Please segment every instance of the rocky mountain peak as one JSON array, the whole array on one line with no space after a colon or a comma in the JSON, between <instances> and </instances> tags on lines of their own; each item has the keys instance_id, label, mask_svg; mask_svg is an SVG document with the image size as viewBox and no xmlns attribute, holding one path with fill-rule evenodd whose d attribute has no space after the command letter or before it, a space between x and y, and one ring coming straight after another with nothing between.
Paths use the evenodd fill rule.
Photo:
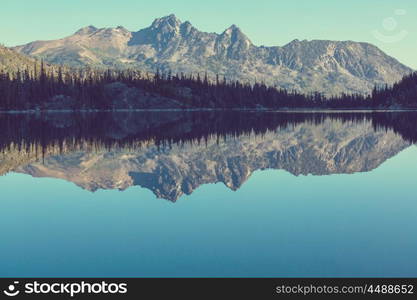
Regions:
<instances>
[{"instance_id":1,"label":"rocky mountain peak","mask_svg":"<svg viewBox=\"0 0 417 300\"><path fill-rule=\"evenodd\" d=\"M175 30L179 28L182 23L174 14L173 14L160 18L158 18L154 20L151 26L151 28L156 29L162 29Z\"/></svg>"},{"instance_id":2,"label":"rocky mountain peak","mask_svg":"<svg viewBox=\"0 0 417 300\"><path fill-rule=\"evenodd\" d=\"M240 29L237 25L233 24L225 30L224 33L229 34L230 34L236 31L240 31Z\"/></svg>"},{"instance_id":3,"label":"rocky mountain peak","mask_svg":"<svg viewBox=\"0 0 417 300\"><path fill-rule=\"evenodd\" d=\"M249 44L252 44L248 37L243 33L239 27L233 24L228 28L221 34L221 37L228 38L233 42L231 43L242 42Z\"/></svg>"},{"instance_id":4,"label":"rocky mountain peak","mask_svg":"<svg viewBox=\"0 0 417 300\"><path fill-rule=\"evenodd\" d=\"M196 32L198 32L199 31L195 28L193 26L189 21L186 21L180 25L180 31L183 36L187 37L191 35L191 33Z\"/></svg>"},{"instance_id":5,"label":"rocky mountain peak","mask_svg":"<svg viewBox=\"0 0 417 300\"><path fill-rule=\"evenodd\" d=\"M84 27L80 29L76 32L74 33L77 35L87 35L95 32L99 29L94 26L91 25Z\"/></svg>"},{"instance_id":6,"label":"rocky mountain peak","mask_svg":"<svg viewBox=\"0 0 417 300\"><path fill-rule=\"evenodd\" d=\"M221 34L218 36L217 43L217 51L220 56L224 56L230 59L239 60L246 59L248 51L252 45L252 43L246 35L235 25L233 25L228 28Z\"/></svg>"},{"instance_id":7,"label":"rocky mountain peak","mask_svg":"<svg viewBox=\"0 0 417 300\"><path fill-rule=\"evenodd\" d=\"M129 33L131 32L124 27L122 26L117 26L114 30L122 33Z\"/></svg>"}]
</instances>

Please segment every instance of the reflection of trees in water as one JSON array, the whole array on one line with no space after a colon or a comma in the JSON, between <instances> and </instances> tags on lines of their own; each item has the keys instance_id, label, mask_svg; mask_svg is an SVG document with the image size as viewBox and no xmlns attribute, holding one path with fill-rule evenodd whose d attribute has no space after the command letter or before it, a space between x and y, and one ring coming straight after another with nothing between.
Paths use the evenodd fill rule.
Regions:
<instances>
[{"instance_id":1,"label":"reflection of trees in water","mask_svg":"<svg viewBox=\"0 0 417 300\"><path fill-rule=\"evenodd\" d=\"M0 146L3 153L0 157L0 175L13 171L40 177L61 178L75 183L82 188L93 191L100 189L125 189L133 185L138 185L151 190L159 197L175 201L184 194L190 194L202 184L221 182L235 191L257 170L272 169L283 169L295 175L307 175L348 174L373 170L408 146L408 142L394 131L413 141L415 113L332 113L328 114L320 113L224 112L205 112L92 113L81 114L0 115L0 124L5 132L0 137Z\"/></svg>"},{"instance_id":2,"label":"reflection of trees in water","mask_svg":"<svg viewBox=\"0 0 417 300\"><path fill-rule=\"evenodd\" d=\"M366 113L296 113L202 111L198 112L129 112L107 113L83 113L29 114L8 114L0 115L0 127L2 131L0 138L0 151L15 150L29 152L45 153L49 149L54 149L53 152L60 152L70 150L78 150L91 151L102 149L113 150L118 148L133 149L152 143L160 147L169 147L173 144L180 145L186 143L207 143L208 139L226 139L248 134L262 135L269 131L287 129L302 123L314 125L321 124L327 119L335 120L343 122L371 122L375 130L393 130L407 141L417 143L417 112L409 112L385 113L380 112Z\"/></svg>"}]
</instances>

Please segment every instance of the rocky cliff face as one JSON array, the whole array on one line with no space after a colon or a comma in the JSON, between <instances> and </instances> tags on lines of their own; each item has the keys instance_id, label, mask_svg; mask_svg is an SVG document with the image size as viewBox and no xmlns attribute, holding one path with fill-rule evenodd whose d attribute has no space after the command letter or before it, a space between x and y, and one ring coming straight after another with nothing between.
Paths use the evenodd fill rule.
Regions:
<instances>
[{"instance_id":1,"label":"rocky cliff face","mask_svg":"<svg viewBox=\"0 0 417 300\"><path fill-rule=\"evenodd\" d=\"M64 179L72 182L85 189L93 191L100 189L118 189L123 190L131 186L138 185L151 190L157 196L168 200L175 201L184 194L190 194L202 184L221 182L235 191L257 170L270 169L283 169L297 176L311 174L315 175L342 174L371 171L410 145L391 130L375 130L370 122L342 122L334 120L326 120L319 124L303 123L290 127L268 132L262 136L250 135L243 135L218 141L214 136L204 144L189 143L159 148L151 142L133 150L105 151L92 152L78 151L66 153L59 155L53 154L45 158L43 163L31 163L16 167L13 171L29 174L36 177L51 177Z\"/></svg>"},{"instance_id":2,"label":"rocky cliff face","mask_svg":"<svg viewBox=\"0 0 417 300\"><path fill-rule=\"evenodd\" d=\"M343 92L354 93L369 93L374 85L389 84L399 80L412 70L370 44L347 41L328 41L324 40L302 41L295 40L282 47L273 47L255 46L250 40L237 26L233 25L220 34L202 32L192 26L190 22L182 22L173 15L155 20L148 28L133 33L122 27L112 28L98 28L90 26L81 29L71 36L59 40L34 42L13 48L18 52L43 58L52 63L79 66L91 65L99 67L136 68L151 71L158 69L167 71L202 74L206 71L213 79L216 74L224 75L229 79L238 80L246 82L263 81L269 85L306 92L318 91L331 95Z\"/></svg>"}]
</instances>

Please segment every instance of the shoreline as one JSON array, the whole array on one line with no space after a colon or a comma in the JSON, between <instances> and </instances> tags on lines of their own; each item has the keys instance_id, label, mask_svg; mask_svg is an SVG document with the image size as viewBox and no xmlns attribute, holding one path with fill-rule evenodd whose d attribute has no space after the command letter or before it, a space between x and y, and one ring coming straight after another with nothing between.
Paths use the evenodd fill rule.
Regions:
<instances>
[{"instance_id":1,"label":"shoreline","mask_svg":"<svg viewBox=\"0 0 417 300\"><path fill-rule=\"evenodd\" d=\"M417 108L411 108L385 109L381 108L375 109L368 108L348 109L338 108L340 109L306 109L302 108L298 109L242 109L233 108L229 109L211 108L180 109L171 108L173 109L119 109L111 110L89 109L74 110L70 109L50 110L16 110L0 111L0 114L41 114L64 113L99 113L104 112L108 113L131 112L202 112L206 111L233 112L246 112L269 113L367 113L382 112L386 113L401 112L417 112Z\"/></svg>"}]
</instances>

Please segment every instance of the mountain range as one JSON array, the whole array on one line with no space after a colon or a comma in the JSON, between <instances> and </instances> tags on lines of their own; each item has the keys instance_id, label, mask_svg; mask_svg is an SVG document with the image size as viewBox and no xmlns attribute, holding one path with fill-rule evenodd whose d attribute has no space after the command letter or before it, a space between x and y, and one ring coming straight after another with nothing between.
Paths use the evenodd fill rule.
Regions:
<instances>
[{"instance_id":1,"label":"mountain range","mask_svg":"<svg viewBox=\"0 0 417 300\"><path fill-rule=\"evenodd\" d=\"M398 81L413 70L386 54L372 44L352 41L306 40L295 40L281 47L256 46L237 26L233 25L220 34L201 32L189 22L182 22L174 14L155 20L148 28L132 32L121 26L114 28L98 28L91 26L82 28L70 36L57 40L33 42L12 48L17 52L39 58L54 64L63 64L75 67L89 66L103 68L138 68L145 71L154 72L159 69L164 72L201 74L207 73L212 79L217 75L224 76L230 80L238 80L242 82L263 82L269 85L305 93L318 91L328 95L334 95L342 93L369 93L375 85L391 84Z\"/></svg>"}]
</instances>

